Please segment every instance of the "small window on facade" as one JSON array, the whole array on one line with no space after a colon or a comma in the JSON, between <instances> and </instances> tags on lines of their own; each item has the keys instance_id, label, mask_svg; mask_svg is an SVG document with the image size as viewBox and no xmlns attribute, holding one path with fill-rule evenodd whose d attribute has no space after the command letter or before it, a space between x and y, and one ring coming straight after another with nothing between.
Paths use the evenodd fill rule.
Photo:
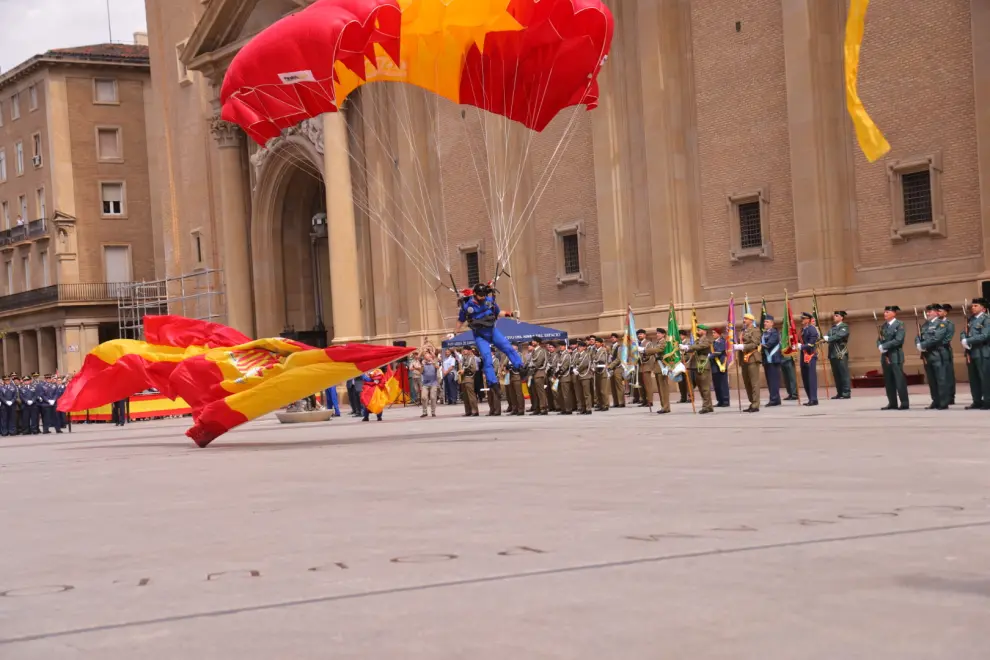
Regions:
<instances>
[{"instance_id":1,"label":"small window on facade","mask_svg":"<svg viewBox=\"0 0 990 660\"><path fill-rule=\"evenodd\" d=\"M23 225L27 223L28 209L28 205L26 196L22 195L18 197L19 215L16 224L19 226Z\"/></svg>"},{"instance_id":2,"label":"small window on facade","mask_svg":"<svg viewBox=\"0 0 990 660\"><path fill-rule=\"evenodd\" d=\"M6 153L4 149L0 149L0 182L5 182L7 178Z\"/></svg>"},{"instance_id":3,"label":"small window on facade","mask_svg":"<svg viewBox=\"0 0 990 660\"><path fill-rule=\"evenodd\" d=\"M10 213L9 204L7 201L3 201L0 205L0 219L3 223L3 229L10 229Z\"/></svg>"},{"instance_id":4,"label":"small window on facade","mask_svg":"<svg viewBox=\"0 0 990 660\"><path fill-rule=\"evenodd\" d=\"M33 164L36 168L41 166L42 162L42 149L41 134L35 134L32 136L33 158L32 160Z\"/></svg>"},{"instance_id":5,"label":"small window on facade","mask_svg":"<svg viewBox=\"0 0 990 660\"><path fill-rule=\"evenodd\" d=\"M47 217L46 199L45 188L39 188L36 192L36 197L37 219L42 219Z\"/></svg>"},{"instance_id":6,"label":"small window on facade","mask_svg":"<svg viewBox=\"0 0 990 660\"><path fill-rule=\"evenodd\" d=\"M467 271L468 286L472 287L480 282L480 273L479 254L477 251L465 252L466 273Z\"/></svg>"},{"instance_id":7,"label":"small window on facade","mask_svg":"<svg viewBox=\"0 0 990 660\"><path fill-rule=\"evenodd\" d=\"M120 141L120 134L119 129L113 128L100 128L98 131L98 157L102 160L112 160L121 158Z\"/></svg>"},{"instance_id":8,"label":"small window on facade","mask_svg":"<svg viewBox=\"0 0 990 660\"><path fill-rule=\"evenodd\" d=\"M101 183L102 209L103 216L118 216L123 214L123 184L119 183Z\"/></svg>"},{"instance_id":9,"label":"small window on facade","mask_svg":"<svg viewBox=\"0 0 990 660\"><path fill-rule=\"evenodd\" d=\"M11 116L12 120L16 120L20 118L20 103L19 94L14 94L11 98Z\"/></svg>"},{"instance_id":10,"label":"small window on facade","mask_svg":"<svg viewBox=\"0 0 990 660\"><path fill-rule=\"evenodd\" d=\"M738 211L740 227L740 248L745 249L760 248L763 244L761 221L760 212L761 214L760 203L757 201L743 203L738 205Z\"/></svg>"},{"instance_id":11,"label":"small window on facade","mask_svg":"<svg viewBox=\"0 0 990 660\"><path fill-rule=\"evenodd\" d=\"M200 235L196 234L194 237L196 257L196 263L203 263L202 239Z\"/></svg>"},{"instance_id":12,"label":"small window on facade","mask_svg":"<svg viewBox=\"0 0 990 660\"><path fill-rule=\"evenodd\" d=\"M131 282L131 270L130 251L128 246L104 246L104 262L106 282L111 283Z\"/></svg>"},{"instance_id":13,"label":"small window on facade","mask_svg":"<svg viewBox=\"0 0 990 660\"><path fill-rule=\"evenodd\" d=\"M932 194L930 170L901 174L902 195L904 214L904 225L910 225L931 223L933 219Z\"/></svg>"},{"instance_id":14,"label":"small window on facade","mask_svg":"<svg viewBox=\"0 0 990 660\"><path fill-rule=\"evenodd\" d=\"M563 250L564 264L564 271L565 275L577 274L581 271L580 264L579 239L576 233L561 236Z\"/></svg>"},{"instance_id":15,"label":"small window on facade","mask_svg":"<svg viewBox=\"0 0 990 660\"><path fill-rule=\"evenodd\" d=\"M118 92L116 80L110 79L96 79L94 94L96 103L107 104L113 104L118 102Z\"/></svg>"},{"instance_id":16,"label":"small window on facade","mask_svg":"<svg viewBox=\"0 0 990 660\"><path fill-rule=\"evenodd\" d=\"M38 100L37 85L33 85L29 87L29 104L30 110L34 111L38 109Z\"/></svg>"},{"instance_id":17,"label":"small window on facade","mask_svg":"<svg viewBox=\"0 0 990 660\"><path fill-rule=\"evenodd\" d=\"M20 142L15 143L16 169L17 175L23 175L24 171L24 156L23 143L19 141Z\"/></svg>"}]
</instances>

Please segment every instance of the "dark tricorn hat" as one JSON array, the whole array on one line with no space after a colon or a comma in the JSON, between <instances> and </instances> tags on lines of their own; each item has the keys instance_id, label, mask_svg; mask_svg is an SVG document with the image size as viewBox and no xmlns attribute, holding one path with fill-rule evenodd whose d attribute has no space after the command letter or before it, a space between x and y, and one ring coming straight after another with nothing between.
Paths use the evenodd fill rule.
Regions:
<instances>
[{"instance_id":1,"label":"dark tricorn hat","mask_svg":"<svg viewBox=\"0 0 990 660\"><path fill-rule=\"evenodd\" d=\"M982 298L975 298L972 302L972 304L978 304L984 307L988 307L988 302L986 298L980 297Z\"/></svg>"},{"instance_id":2,"label":"dark tricorn hat","mask_svg":"<svg viewBox=\"0 0 990 660\"><path fill-rule=\"evenodd\" d=\"M898 312L902 311L900 307L896 305L887 305L889 306L885 306L884 311Z\"/></svg>"},{"instance_id":3,"label":"dark tricorn hat","mask_svg":"<svg viewBox=\"0 0 990 660\"><path fill-rule=\"evenodd\" d=\"M940 309L945 311L948 312L952 311L953 307L952 305L947 303L944 303L940 305Z\"/></svg>"},{"instance_id":4,"label":"dark tricorn hat","mask_svg":"<svg viewBox=\"0 0 990 660\"><path fill-rule=\"evenodd\" d=\"M941 309L941 308L940 304L935 303L931 303L933 304L930 304L925 307L925 311L937 311Z\"/></svg>"},{"instance_id":5,"label":"dark tricorn hat","mask_svg":"<svg viewBox=\"0 0 990 660\"><path fill-rule=\"evenodd\" d=\"M810 320L814 318L813 314L812 314L808 312L804 312L801 314L801 318Z\"/></svg>"},{"instance_id":6,"label":"dark tricorn hat","mask_svg":"<svg viewBox=\"0 0 990 660\"><path fill-rule=\"evenodd\" d=\"M848 316L847 312L843 310L837 310L833 312L833 316L834 315L842 316L844 318Z\"/></svg>"},{"instance_id":7,"label":"dark tricorn hat","mask_svg":"<svg viewBox=\"0 0 990 660\"><path fill-rule=\"evenodd\" d=\"M646 334L646 330L641 328L637 330L637 335L640 334Z\"/></svg>"}]
</instances>

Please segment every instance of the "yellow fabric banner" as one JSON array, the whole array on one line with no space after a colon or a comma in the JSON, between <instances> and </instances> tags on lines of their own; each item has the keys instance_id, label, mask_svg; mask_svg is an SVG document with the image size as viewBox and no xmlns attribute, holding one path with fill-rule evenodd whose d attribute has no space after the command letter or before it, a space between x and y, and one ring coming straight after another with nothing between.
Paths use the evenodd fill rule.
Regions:
<instances>
[{"instance_id":1,"label":"yellow fabric banner","mask_svg":"<svg viewBox=\"0 0 990 660\"><path fill-rule=\"evenodd\" d=\"M871 163L885 155L892 148L868 114L857 92L857 82L860 54L865 28L865 16L870 0L851 0L847 19L844 49L846 98L848 111L854 125L859 144L864 154Z\"/></svg>"}]
</instances>

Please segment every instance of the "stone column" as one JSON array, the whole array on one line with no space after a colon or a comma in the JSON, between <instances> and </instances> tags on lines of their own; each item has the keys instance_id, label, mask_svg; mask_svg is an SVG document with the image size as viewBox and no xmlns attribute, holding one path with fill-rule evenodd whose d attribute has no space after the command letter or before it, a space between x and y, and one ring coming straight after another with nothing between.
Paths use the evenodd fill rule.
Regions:
<instances>
[{"instance_id":1,"label":"stone column","mask_svg":"<svg viewBox=\"0 0 990 660\"><path fill-rule=\"evenodd\" d=\"M33 330L29 330L19 333L21 362L22 376L29 376L39 370L38 353L38 345L37 332Z\"/></svg>"},{"instance_id":2,"label":"stone column","mask_svg":"<svg viewBox=\"0 0 990 660\"><path fill-rule=\"evenodd\" d=\"M39 371L43 374L50 374L56 371L58 360L55 331L55 328L49 327L37 329L37 339L39 358Z\"/></svg>"},{"instance_id":3,"label":"stone column","mask_svg":"<svg viewBox=\"0 0 990 660\"><path fill-rule=\"evenodd\" d=\"M844 104L843 45L845 11L843 3L821 3L814 0L783 0L782 4L789 122L793 207L800 210L796 234L797 270L800 289L804 291L845 286L846 280L853 209L848 202L854 195L853 164L849 161L850 127Z\"/></svg>"},{"instance_id":4,"label":"stone column","mask_svg":"<svg viewBox=\"0 0 990 660\"><path fill-rule=\"evenodd\" d=\"M20 347L19 336L15 333L9 333L3 337L2 344L4 368L4 374L14 373L21 374Z\"/></svg>"},{"instance_id":5,"label":"stone column","mask_svg":"<svg viewBox=\"0 0 990 660\"><path fill-rule=\"evenodd\" d=\"M62 339L63 343L62 350L65 356L64 360L64 364L59 367L69 374L78 372L81 367L85 354L82 350L83 334L82 327L78 325L66 325L63 330L63 335Z\"/></svg>"},{"instance_id":6,"label":"stone column","mask_svg":"<svg viewBox=\"0 0 990 660\"><path fill-rule=\"evenodd\" d=\"M237 125L213 117L211 131L219 146L223 274L227 314L227 324L249 336L254 336L253 294L249 243L246 177L242 156L243 134Z\"/></svg>"},{"instance_id":7,"label":"stone column","mask_svg":"<svg viewBox=\"0 0 990 660\"><path fill-rule=\"evenodd\" d=\"M324 114L325 151L324 156L330 261L330 280L333 305L334 342L361 341L364 337L362 325L359 260L348 146L348 135L344 115L338 112Z\"/></svg>"}]
</instances>

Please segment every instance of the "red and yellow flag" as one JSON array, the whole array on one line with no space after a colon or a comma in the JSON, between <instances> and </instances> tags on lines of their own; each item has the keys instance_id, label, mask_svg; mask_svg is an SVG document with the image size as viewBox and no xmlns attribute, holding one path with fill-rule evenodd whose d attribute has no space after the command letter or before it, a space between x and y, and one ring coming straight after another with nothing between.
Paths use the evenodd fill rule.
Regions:
<instances>
[{"instance_id":1,"label":"red and yellow flag","mask_svg":"<svg viewBox=\"0 0 990 660\"><path fill-rule=\"evenodd\" d=\"M412 352L412 348L353 344L320 349L282 338L240 341L246 337L226 326L174 317L145 317L145 333L150 341L117 340L101 344L88 355L81 370L59 402L59 409L65 412L97 407L153 386L170 399L182 398L193 408L194 425L186 434L203 448L220 435L239 425L388 363L401 359ZM185 346L177 345L185 342L196 342Z\"/></svg>"}]
</instances>

